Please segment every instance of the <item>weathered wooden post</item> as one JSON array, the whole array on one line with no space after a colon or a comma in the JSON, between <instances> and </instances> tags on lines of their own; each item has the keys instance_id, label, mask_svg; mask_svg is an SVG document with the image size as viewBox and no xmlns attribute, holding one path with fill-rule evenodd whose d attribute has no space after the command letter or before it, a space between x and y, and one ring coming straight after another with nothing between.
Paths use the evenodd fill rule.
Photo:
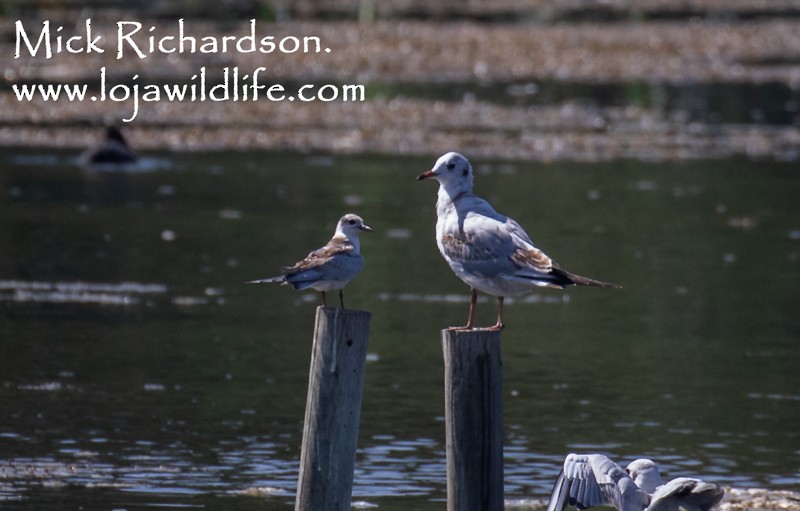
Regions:
<instances>
[{"instance_id":1,"label":"weathered wooden post","mask_svg":"<svg viewBox=\"0 0 800 511\"><path fill-rule=\"evenodd\" d=\"M442 330L442 338L445 372L445 404L448 511L502 511L504 506L503 477L503 435L502 372L500 332L495 330L480 329L464 331Z\"/></svg>"},{"instance_id":2,"label":"weathered wooden post","mask_svg":"<svg viewBox=\"0 0 800 511\"><path fill-rule=\"evenodd\" d=\"M308 391L295 511L350 511L352 487L364 381L370 313L356 310L317 307Z\"/></svg>"}]
</instances>

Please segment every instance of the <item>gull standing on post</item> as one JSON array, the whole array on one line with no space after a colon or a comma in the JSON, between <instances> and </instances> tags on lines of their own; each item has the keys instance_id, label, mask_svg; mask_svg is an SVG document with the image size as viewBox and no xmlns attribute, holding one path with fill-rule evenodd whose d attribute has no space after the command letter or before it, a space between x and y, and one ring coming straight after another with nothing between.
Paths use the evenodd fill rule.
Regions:
<instances>
[{"instance_id":1,"label":"gull standing on post","mask_svg":"<svg viewBox=\"0 0 800 511\"><path fill-rule=\"evenodd\" d=\"M503 329L503 297L521 295L532 291L537 287L547 287L560 289L573 285L619 288L620 286L587 278L570 273L562 269L543 252L535 247L530 238L516 221L495 211L487 201L473 194L473 170L468 160L459 153L449 152L439 158L433 168L418 176L417 181L432 177L440 183L436 208L437 212L436 237L439 250L457 276L472 288L469 316L467 324L459 329L472 329L478 290L498 297L498 313L497 322L491 329Z\"/></svg>"},{"instance_id":2,"label":"gull standing on post","mask_svg":"<svg viewBox=\"0 0 800 511\"><path fill-rule=\"evenodd\" d=\"M283 285L291 284L296 289L300 290L311 288L321 292L323 305L327 307L326 298L326 291L339 290L340 305L344 309L343 289L362 269L364 262L363 258L360 254L360 244L359 235L361 231L372 231L370 227L366 225L361 217L352 213L344 215L339 221L334 235L326 245L309 253L306 258L290 267L284 267L284 274L280 276L247 282L248 284L265 283L279 283Z\"/></svg>"},{"instance_id":3,"label":"gull standing on post","mask_svg":"<svg viewBox=\"0 0 800 511\"><path fill-rule=\"evenodd\" d=\"M598 454L568 454L553 489L547 511L562 511L569 505L582 509L597 506L613 506L619 511L707 511L719 503L724 495L724 491L719 485L692 478L680 477L664 483L655 463L648 459L637 459L624 470L606 456Z\"/></svg>"}]
</instances>

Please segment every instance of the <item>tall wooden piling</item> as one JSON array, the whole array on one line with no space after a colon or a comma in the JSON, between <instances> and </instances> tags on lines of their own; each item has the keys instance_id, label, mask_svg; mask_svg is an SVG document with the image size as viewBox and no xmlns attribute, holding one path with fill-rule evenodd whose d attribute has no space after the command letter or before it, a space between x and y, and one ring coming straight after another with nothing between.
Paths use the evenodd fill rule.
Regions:
<instances>
[{"instance_id":1,"label":"tall wooden piling","mask_svg":"<svg viewBox=\"0 0 800 511\"><path fill-rule=\"evenodd\" d=\"M442 330L445 376L446 456L447 460L447 511L502 511L504 505L503 480L503 434L502 373L500 331L484 330L462 331Z\"/></svg>"},{"instance_id":2,"label":"tall wooden piling","mask_svg":"<svg viewBox=\"0 0 800 511\"><path fill-rule=\"evenodd\" d=\"M295 511L350 511L351 497L365 370L370 313L364 311L317 307L313 345L296 502Z\"/></svg>"}]
</instances>

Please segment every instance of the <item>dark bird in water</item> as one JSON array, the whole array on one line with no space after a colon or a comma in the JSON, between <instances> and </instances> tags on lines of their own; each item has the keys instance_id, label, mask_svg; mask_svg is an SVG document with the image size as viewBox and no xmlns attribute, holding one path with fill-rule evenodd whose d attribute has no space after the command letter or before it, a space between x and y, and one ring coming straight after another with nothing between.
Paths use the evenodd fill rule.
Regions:
<instances>
[{"instance_id":1,"label":"dark bird in water","mask_svg":"<svg viewBox=\"0 0 800 511\"><path fill-rule=\"evenodd\" d=\"M81 157L82 164L87 165L120 165L133 164L137 162L138 158L135 152L129 146L119 129L115 127L108 127L102 141L86 150Z\"/></svg>"}]
</instances>

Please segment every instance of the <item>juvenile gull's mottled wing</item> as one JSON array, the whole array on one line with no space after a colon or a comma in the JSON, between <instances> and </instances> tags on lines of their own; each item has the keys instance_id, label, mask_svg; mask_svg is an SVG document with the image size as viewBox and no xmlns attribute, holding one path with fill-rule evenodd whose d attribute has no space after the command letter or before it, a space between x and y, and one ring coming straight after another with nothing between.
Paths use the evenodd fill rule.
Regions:
<instances>
[{"instance_id":1,"label":"juvenile gull's mottled wing","mask_svg":"<svg viewBox=\"0 0 800 511\"><path fill-rule=\"evenodd\" d=\"M355 248L349 241L334 237L328 244L311 252L301 261L292 266L283 268L284 274L280 276L251 281L247 283L275 283L290 284L296 289L300 290L309 288L321 280L347 280L359 272L363 263L363 259L360 255L355 253Z\"/></svg>"},{"instance_id":2,"label":"juvenile gull's mottled wing","mask_svg":"<svg viewBox=\"0 0 800 511\"><path fill-rule=\"evenodd\" d=\"M348 241L335 238L321 248L313 251L304 259L293 266L285 268L284 278L286 282L291 283L295 289L306 289L319 280L343 280L349 278L360 270L363 260L360 255L354 254L354 246Z\"/></svg>"}]
</instances>

